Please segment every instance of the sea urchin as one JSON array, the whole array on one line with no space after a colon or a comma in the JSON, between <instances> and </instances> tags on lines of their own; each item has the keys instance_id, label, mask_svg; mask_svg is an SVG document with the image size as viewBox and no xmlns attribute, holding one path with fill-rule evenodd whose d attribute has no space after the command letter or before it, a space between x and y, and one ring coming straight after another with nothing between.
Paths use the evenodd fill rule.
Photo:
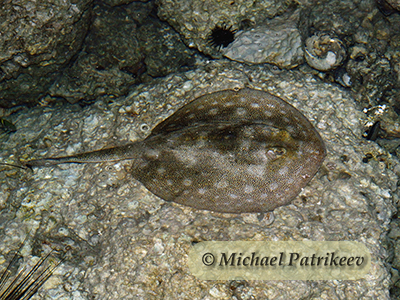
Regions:
<instances>
[{"instance_id":1,"label":"sea urchin","mask_svg":"<svg viewBox=\"0 0 400 300\"><path fill-rule=\"evenodd\" d=\"M225 25L221 26L216 26L212 31L209 37L209 41L211 45L215 47L219 50L223 47L227 47L228 45L234 41L234 36L237 31L236 29L232 30L232 26L228 27Z\"/></svg>"}]
</instances>

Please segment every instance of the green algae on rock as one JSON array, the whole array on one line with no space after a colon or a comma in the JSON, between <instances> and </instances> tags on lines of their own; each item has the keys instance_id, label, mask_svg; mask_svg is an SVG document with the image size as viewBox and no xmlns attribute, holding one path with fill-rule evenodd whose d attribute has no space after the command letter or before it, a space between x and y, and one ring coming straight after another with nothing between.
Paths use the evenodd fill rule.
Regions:
<instances>
[{"instance_id":1,"label":"green algae on rock","mask_svg":"<svg viewBox=\"0 0 400 300\"><path fill-rule=\"evenodd\" d=\"M267 212L289 203L313 177L323 162L326 152L324 144L320 136L309 121L296 109L281 99L266 92L246 88L238 91L228 90L216 92L199 97L181 108L168 118L159 124L145 140L124 146L64 157L38 159L25 162L28 167L48 166L63 163L78 163L122 160L133 159L131 171L133 176L143 184L153 193L163 199L200 209L229 213Z\"/></svg>"}]
</instances>

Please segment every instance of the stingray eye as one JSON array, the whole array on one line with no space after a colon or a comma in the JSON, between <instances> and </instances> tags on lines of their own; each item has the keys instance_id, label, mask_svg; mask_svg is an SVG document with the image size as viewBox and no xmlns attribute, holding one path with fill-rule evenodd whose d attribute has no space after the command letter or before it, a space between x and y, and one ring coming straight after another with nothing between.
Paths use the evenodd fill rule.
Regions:
<instances>
[{"instance_id":1,"label":"stingray eye","mask_svg":"<svg viewBox=\"0 0 400 300\"><path fill-rule=\"evenodd\" d=\"M151 129L150 128L146 123L144 123L140 125L140 130L143 132L147 132Z\"/></svg>"},{"instance_id":2,"label":"stingray eye","mask_svg":"<svg viewBox=\"0 0 400 300\"><path fill-rule=\"evenodd\" d=\"M280 157L286 154L286 149L282 147L274 147L273 150L276 156L279 157Z\"/></svg>"},{"instance_id":3,"label":"stingray eye","mask_svg":"<svg viewBox=\"0 0 400 300\"><path fill-rule=\"evenodd\" d=\"M234 131L230 131L230 130L224 133L226 134L223 135L223 139L226 140L231 140L235 138L236 138L236 133Z\"/></svg>"},{"instance_id":4,"label":"stingray eye","mask_svg":"<svg viewBox=\"0 0 400 300\"><path fill-rule=\"evenodd\" d=\"M286 149L282 147L272 147L267 150L266 155L269 159L274 160L283 157L286 153Z\"/></svg>"}]
</instances>

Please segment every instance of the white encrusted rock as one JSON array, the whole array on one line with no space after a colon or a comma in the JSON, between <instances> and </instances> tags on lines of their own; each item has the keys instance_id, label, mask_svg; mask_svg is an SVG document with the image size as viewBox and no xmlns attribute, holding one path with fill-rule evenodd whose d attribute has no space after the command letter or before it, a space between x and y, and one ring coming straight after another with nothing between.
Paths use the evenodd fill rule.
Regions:
<instances>
[{"instance_id":1,"label":"white encrusted rock","mask_svg":"<svg viewBox=\"0 0 400 300\"><path fill-rule=\"evenodd\" d=\"M277 17L272 20L267 21L255 28L237 33L233 42L221 51L227 58L237 61L255 64L266 63L270 63L282 68L292 68L297 66L303 62L303 56L302 41L300 33L297 27L298 13L294 13L289 17Z\"/></svg>"}]
</instances>

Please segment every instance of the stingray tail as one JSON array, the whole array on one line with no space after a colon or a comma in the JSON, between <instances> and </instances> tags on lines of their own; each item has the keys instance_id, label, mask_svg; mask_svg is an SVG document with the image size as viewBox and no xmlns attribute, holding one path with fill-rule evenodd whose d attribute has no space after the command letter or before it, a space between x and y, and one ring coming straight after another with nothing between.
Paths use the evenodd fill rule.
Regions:
<instances>
[{"instance_id":1,"label":"stingray tail","mask_svg":"<svg viewBox=\"0 0 400 300\"><path fill-rule=\"evenodd\" d=\"M26 170L31 168L29 168L29 167L23 164L19 165L6 163L0 163L0 165L8 166L13 167L14 167Z\"/></svg>"},{"instance_id":2,"label":"stingray tail","mask_svg":"<svg viewBox=\"0 0 400 300\"><path fill-rule=\"evenodd\" d=\"M138 157L138 148L136 144L132 144L124 146L104 149L70 156L38 159L26 161L22 164L29 168L36 167L43 167L55 165L59 164L72 163L96 163L108 161L119 161L127 159L132 159Z\"/></svg>"}]
</instances>

